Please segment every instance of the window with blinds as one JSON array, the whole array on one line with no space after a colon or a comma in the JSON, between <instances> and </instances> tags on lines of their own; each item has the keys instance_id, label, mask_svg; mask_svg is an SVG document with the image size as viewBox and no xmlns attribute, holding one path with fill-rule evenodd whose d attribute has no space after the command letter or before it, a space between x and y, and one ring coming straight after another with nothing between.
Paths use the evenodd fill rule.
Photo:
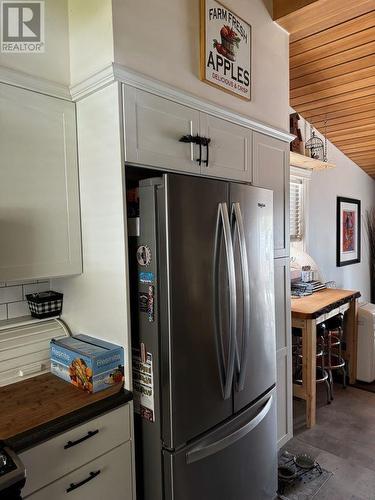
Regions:
<instances>
[{"instance_id":1,"label":"window with blinds","mask_svg":"<svg viewBox=\"0 0 375 500\"><path fill-rule=\"evenodd\" d=\"M303 180L297 177L292 176L290 180L290 237L292 241L301 240L303 239Z\"/></svg>"}]
</instances>

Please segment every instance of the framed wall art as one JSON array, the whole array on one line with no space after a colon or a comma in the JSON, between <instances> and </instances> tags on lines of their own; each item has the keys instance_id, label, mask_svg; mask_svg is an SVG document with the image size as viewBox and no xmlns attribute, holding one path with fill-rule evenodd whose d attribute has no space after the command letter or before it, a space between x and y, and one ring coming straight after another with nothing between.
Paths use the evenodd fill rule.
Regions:
<instances>
[{"instance_id":1,"label":"framed wall art","mask_svg":"<svg viewBox=\"0 0 375 500\"><path fill-rule=\"evenodd\" d=\"M251 100L251 51L252 45L250 24L245 21L216 0L200 0L200 13L201 79L207 83L246 100Z\"/></svg>"},{"instance_id":2,"label":"framed wall art","mask_svg":"<svg viewBox=\"0 0 375 500\"><path fill-rule=\"evenodd\" d=\"M337 197L337 251L336 253L337 265L339 267L361 262L361 204L360 200L353 199L342 197Z\"/></svg>"}]
</instances>

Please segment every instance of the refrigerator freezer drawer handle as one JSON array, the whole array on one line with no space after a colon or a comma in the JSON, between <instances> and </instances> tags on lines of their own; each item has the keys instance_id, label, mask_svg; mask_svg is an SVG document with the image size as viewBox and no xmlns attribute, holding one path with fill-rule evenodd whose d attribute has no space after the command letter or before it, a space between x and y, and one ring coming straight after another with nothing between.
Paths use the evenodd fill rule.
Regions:
<instances>
[{"instance_id":1,"label":"refrigerator freezer drawer handle","mask_svg":"<svg viewBox=\"0 0 375 500\"><path fill-rule=\"evenodd\" d=\"M240 205L238 202L232 204L231 215L231 222L232 240L234 245L236 232L238 237L241 265L242 282L243 304L242 342L241 355L239 355L240 348L239 350L236 337L236 366L238 373L238 382L236 388L238 392L243 390L245 383L247 363L249 345L250 327L250 285L249 278L248 259L245 235L243 220Z\"/></svg>"},{"instance_id":2,"label":"refrigerator freezer drawer handle","mask_svg":"<svg viewBox=\"0 0 375 500\"><path fill-rule=\"evenodd\" d=\"M218 204L215 244L213 263L214 268L213 272L214 312L215 339L219 370L219 374L222 391L223 399L227 399L231 398L234 371L236 340L236 283L233 246L231 232L227 203L223 202ZM229 320L228 351L227 358L225 361L223 334L221 327L219 300L220 285L219 287L220 255L221 245L224 238L228 278L229 292Z\"/></svg>"},{"instance_id":3,"label":"refrigerator freezer drawer handle","mask_svg":"<svg viewBox=\"0 0 375 500\"><path fill-rule=\"evenodd\" d=\"M196 462L215 454L233 444L245 436L261 423L268 413L272 405L273 395L271 395L269 399L258 414L249 422L239 429L217 441L209 444L205 446L194 449L186 453L186 463L189 464Z\"/></svg>"}]
</instances>

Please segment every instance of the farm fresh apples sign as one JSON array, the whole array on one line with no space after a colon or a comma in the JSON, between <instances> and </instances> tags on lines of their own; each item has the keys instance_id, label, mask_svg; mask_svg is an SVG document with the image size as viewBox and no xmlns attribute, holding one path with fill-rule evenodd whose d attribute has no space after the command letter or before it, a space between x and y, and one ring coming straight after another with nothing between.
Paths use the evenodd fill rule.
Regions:
<instances>
[{"instance_id":1,"label":"farm fresh apples sign","mask_svg":"<svg viewBox=\"0 0 375 500\"><path fill-rule=\"evenodd\" d=\"M215 0L201 0L201 79L212 85L216 86L250 101L251 93L251 26L221 4Z\"/></svg>"}]
</instances>

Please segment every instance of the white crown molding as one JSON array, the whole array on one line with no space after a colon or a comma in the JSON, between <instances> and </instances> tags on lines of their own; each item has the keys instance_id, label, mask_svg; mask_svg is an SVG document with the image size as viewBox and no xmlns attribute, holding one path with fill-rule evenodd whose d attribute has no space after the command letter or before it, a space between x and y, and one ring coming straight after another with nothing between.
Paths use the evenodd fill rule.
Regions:
<instances>
[{"instance_id":1,"label":"white crown molding","mask_svg":"<svg viewBox=\"0 0 375 500\"><path fill-rule=\"evenodd\" d=\"M187 92L180 90L117 64L112 64L78 84L71 87L71 95L73 100L78 100L106 86L115 81L118 81L125 84L170 100L191 108L195 109L240 125L281 140L287 142L293 140L294 136L289 133L239 114L227 109L211 103L203 99L197 97Z\"/></svg>"},{"instance_id":2,"label":"white crown molding","mask_svg":"<svg viewBox=\"0 0 375 500\"><path fill-rule=\"evenodd\" d=\"M70 92L72 100L77 101L81 99L114 82L116 78L114 70L113 64L110 65L95 73L83 81L70 87Z\"/></svg>"},{"instance_id":3,"label":"white crown molding","mask_svg":"<svg viewBox=\"0 0 375 500\"><path fill-rule=\"evenodd\" d=\"M184 91L176 89L166 84L135 72L120 65L114 64L114 72L116 79L128 85L154 94L181 104L237 124L284 141L289 142L296 137L286 132L266 124L251 119L245 116L209 102Z\"/></svg>"},{"instance_id":4,"label":"white crown molding","mask_svg":"<svg viewBox=\"0 0 375 500\"><path fill-rule=\"evenodd\" d=\"M49 80L37 77L3 66L0 66L0 82L6 84L18 87L40 93L50 96L60 98L66 100L71 100L71 96L69 91L69 87Z\"/></svg>"}]
</instances>

